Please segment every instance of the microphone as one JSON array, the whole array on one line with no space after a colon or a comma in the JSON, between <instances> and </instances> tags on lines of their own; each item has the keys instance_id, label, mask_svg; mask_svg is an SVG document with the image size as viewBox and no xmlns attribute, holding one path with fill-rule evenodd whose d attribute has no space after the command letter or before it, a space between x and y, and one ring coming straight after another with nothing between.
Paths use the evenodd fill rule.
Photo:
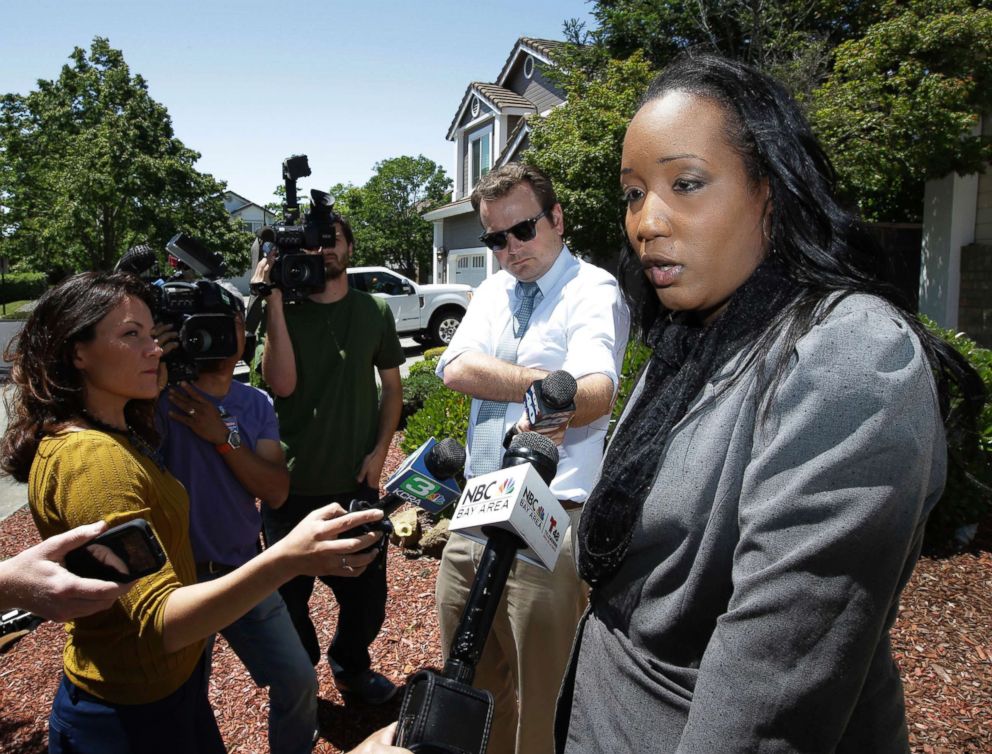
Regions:
<instances>
[{"instance_id":1,"label":"microphone","mask_svg":"<svg viewBox=\"0 0 992 754\"><path fill-rule=\"evenodd\" d=\"M525 393L524 402L528 420L534 430L554 428L569 421L576 411L574 400L577 390L576 379L565 370L555 370L542 379L535 380ZM519 433L515 425L506 434L503 442L504 448L508 448L514 436Z\"/></svg>"},{"instance_id":2,"label":"microphone","mask_svg":"<svg viewBox=\"0 0 992 754\"><path fill-rule=\"evenodd\" d=\"M533 564L553 571L560 553L563 529L567 527L569 519L563 507L548 487L556 474L559 457L557 447L549 438L534 432L522 432L514 437L506 453L500 470L476 477L467 482L448 528L481 543L491 544L494 531L509 533L518 540L512 555Z\"/></svg>"},{"instance_id":3,"label":"microphone","mask_svg":"<svg viewBox=\"0 0 992 754\"><path fill-rule=\"evenodd\" d=\"M464 468L466 457L465 449L456 439L448 438L440 442L431 437L407 458L384 485L387 494L383 501L392 498L399 499L394 508L405 502L410 502L434 514L439 513L459 499L461 489L452 477Z\"/></svg>"},{"instance_id":4,"label":"microphone","mask_svg":"<svg viewBox=\"0 0 992 754\"><path fill-rule=\"evenodd\" d=\"M144 243L130 247L128 250L120 259L114 268L114 272L126 272L141 276L151 268L157 261L156 255L153 249Z\"/></svg>"},{"instance_id":5,"label":"microphone","mask_svg":"<svg viewBox=\"0 0 992 754\"><path fill-rule=\"evenodd\" d=\"M388 516L405 503L412 503L432 513L438 513L457 500L460 494L459 486L452 477L464 468L466 457L465 449L458 441L451 438L438 442L432 437L407 457L385 484L386 494L377 503L353 498L349 505L349 513L378 507L384 511L383 520L373 524L365 524L345 532L349 535L380 529L387 536L393 532Z\"/></svg>"},{"instance_id":6,"label":"microphone","mask_svg":"<svg viewBox=\"0 0 992 754\"><path fill-rule=\"evenodd\" d=\"M500 470L474 478L467 484L448 528L487 542L442 674L423 669L408 680L394 743L418 751L454 751L481 754L486 751L494 701L490 692L473 688L471 684L515 557L525 557L517 550L534 553L535 558L526 558L552 570L561 546L561 522L567 521L564 509L547 487L557 473L558 451L552 440L531 431L514 436Z\"/></svg>"}]
</instances>

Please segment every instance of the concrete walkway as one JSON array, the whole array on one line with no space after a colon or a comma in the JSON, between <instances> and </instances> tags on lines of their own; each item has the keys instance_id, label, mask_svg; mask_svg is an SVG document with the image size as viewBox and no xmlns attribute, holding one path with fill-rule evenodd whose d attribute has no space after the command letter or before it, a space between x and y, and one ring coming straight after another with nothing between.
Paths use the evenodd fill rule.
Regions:
<instances>
[{"instance_id":1,"label":"concrete walkway","mask_svg":"<svg viewBox=\"0 0 992 754\"><path fill-rule=\"evenodd\" d=\"M27 485L18 483L6 475L0 475L0 520L4 519L27 504ZM24 322L13 320L0 320L0 376L5 380L9 367L9 363L2 360L2 354L9 342L22 326ZM0 430L6 431L7 421L6 405L4 401L0 401Z\"/></svg>"}]
</instances>

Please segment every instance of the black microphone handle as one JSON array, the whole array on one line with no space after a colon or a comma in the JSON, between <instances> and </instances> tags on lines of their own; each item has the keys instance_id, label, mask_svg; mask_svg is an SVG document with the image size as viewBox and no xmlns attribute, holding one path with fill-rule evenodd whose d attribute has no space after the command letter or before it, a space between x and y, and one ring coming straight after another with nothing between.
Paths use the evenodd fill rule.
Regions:
<instances>
[{"instance_id":1,"label":"black microphone handle","mask_svg":"<svg viewBox=\"0 0 992 754\"><path fill-rule=\"evenodd\" d=\"M487 537L487 542L457 629L443 671L445 677L470 685L490 631L505 585L514 562L517 550L525 546L525 542L516 534L498 527L483 527L483 532Z\"/></svg>"}]
</instances>

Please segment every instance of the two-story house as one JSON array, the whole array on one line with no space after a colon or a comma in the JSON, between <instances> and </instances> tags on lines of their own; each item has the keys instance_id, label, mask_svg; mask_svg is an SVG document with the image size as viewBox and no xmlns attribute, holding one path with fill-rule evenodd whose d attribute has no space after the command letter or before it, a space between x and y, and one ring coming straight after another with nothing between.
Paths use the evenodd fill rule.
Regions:
<instances>
[{"instance_id":1,"label":"two-story house","mask_svg":"<svg viewBox=\"0 0 992 754\"><path fill-rule=\"evenodd\" d=\"M264 226L273 224L279 219L276 214L240 195L227 189L223 196L224 206L228 213L240 221L244 229L252 233L256 232Z\"/></svg>"},{"instance_id":2,"label":"two-story house","mask_svg":"<svg viewBox=\"0 0 992 754\"><path fill-rule=\"evenodd\" d=\"M244 230L255 233L263 227L273 224L282 219L271 211L228 189L223 195L224 206L228 213L240 222ZM249 268L236 274L233 271L228 279L244 294L248 294L251 275L253 270Z\"/></svg>"},{"instance_id":3,"label":"two-story house","mask_svg":"<svg viewBox=\"0 0 992 754\"><path fill-rule=\"evenodd\" d=\"M446 138L454 144L455 160L453 201L425 214L423 218L434 223L434 249L432 279L435 283L464 283L475 286L499 268L495 256L478 239L482 229L469 201L474 186L489 170L517 159L528 145L529 118L545 114L565 101L565 93L546 77L545 72L553 64L551 57L555 49L564 44L558 41L520 37L494 83L473 82L469 85L451 123Z\"/></svg>"}]
</instances>

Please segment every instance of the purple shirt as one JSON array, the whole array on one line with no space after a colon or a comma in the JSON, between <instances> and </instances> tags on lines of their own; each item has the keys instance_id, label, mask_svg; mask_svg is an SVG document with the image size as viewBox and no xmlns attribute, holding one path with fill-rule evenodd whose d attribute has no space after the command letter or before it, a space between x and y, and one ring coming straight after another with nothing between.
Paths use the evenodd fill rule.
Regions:
<instances>
[{"instance_id":1,"label":"purple shirt","mask_svg":"<svg viewBox=\"0 0 992 754\"><path fill-rule=\"evenodd\" d=\"M190 531L193 554L197 563L210 561L239 567L257 554L261 520L254 496L241 485L217 450L179 422L168 418L168 410L172 405L164 393L158 402L159 426L163 434L162 451L167 468L185 487L190 497ZM277 419L269 397L262 391L235 381L224 398L219 399L201 392L202 396L236 419L243 445L254 451L259 439L279 440Z\"/></svg>"}]
</instances>

